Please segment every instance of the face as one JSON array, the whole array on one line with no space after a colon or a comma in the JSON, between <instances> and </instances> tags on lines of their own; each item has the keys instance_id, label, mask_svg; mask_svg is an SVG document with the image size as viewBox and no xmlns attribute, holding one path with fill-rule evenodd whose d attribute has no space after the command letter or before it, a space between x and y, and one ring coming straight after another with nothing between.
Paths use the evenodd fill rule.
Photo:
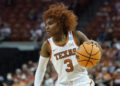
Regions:
<instances>
[{"instance_id":1,"label":"face","mask_svg":"<svg viewBox=\"0 0 120 86\"><path fill-rule=\"evenodd\" d=\"M45 23L46 23L46 31L49 37L50 36L54 36L59 33L60 30L59 29L58 23L54 21L55 20L48 18L50 19L47 19Z\"/></svg>"}]
</instances>

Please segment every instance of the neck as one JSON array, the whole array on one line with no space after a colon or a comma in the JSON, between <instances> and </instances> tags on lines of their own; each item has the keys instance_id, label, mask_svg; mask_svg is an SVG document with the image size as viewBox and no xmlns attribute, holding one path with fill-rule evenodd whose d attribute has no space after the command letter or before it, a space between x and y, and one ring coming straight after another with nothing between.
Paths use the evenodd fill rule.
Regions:
<instances>
[{"instance_id":1,"label":"neck","mask_svg":"<svg viewBox=\"0 0 120 86\"><path fill-rule=\"evenodd\" d=\"M62 41L67 39L67 34L63 33L58 33L60 34L56 34L56 35L52 37L54 38L56 42Z\"/></svg>"}]
</instances>

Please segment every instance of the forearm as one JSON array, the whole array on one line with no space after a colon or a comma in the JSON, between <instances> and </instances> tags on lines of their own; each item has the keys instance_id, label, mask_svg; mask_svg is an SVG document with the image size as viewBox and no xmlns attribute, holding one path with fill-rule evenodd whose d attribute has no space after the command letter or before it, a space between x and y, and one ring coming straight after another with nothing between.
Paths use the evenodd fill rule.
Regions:
<instances>
[{"instance_id":1,"label":"forearm","mask_svg":"<svg viewBox=\"0 0 120 86\"><path fill-rule=\"evenodd\" d=\"M46 70L47 65L49 58L47 58L40 56L38 67L36 71L35 77L34 86L41 86L42 81Z\"/></svg>"}]
</instances>

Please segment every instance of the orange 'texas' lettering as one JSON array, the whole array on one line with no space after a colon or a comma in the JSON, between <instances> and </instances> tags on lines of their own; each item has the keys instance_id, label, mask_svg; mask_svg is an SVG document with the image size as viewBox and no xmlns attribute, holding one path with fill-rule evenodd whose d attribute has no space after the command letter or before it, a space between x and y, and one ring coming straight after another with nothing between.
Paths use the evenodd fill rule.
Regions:
<instances>
[{"instance_id":1,"label":"orange 'texas' lettering","mask_svg":"<svg viewBox=\"0 0 120 86\"><path fill-rule=\"evenodd\" d=\"M74 49L70 49L60 52L59 52L53 55L56 57L56 61L57 60L68 57L69 56L75 55L76 49L77 48L72 48Z\"/></svg>"}]
</instances>

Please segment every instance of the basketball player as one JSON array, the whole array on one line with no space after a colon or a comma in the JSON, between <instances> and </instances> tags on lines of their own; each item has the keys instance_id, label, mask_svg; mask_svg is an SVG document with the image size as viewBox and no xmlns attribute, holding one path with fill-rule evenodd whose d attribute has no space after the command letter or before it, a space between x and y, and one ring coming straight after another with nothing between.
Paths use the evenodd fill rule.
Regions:
<instances>
[{"instance_id":1,"label":"basketball player","mask_svg":"<svg viewBox=\"0 0 120 86\"><path fill-rule=\"evenodd\" d=\"M78 47L84 42L92 42L98 44L94 41L92 41L87 38L83 33L79 31L75 31L75 28L77 24L77 18L72 11L68 10L63 4L53 4L55 5L51 5L49 9L44 13L43 18L43 19L46 24L46 31L48 35L50 38L46 40L43 44L41 49L41 53L37 70L35 76L34 86L41 86L42 81L44 76L48 60L50 59L54 66L58 74L58 78L57 82L55 86L94 86L94 82L89 78L86 68L81 66L78 64L75 56L75 52Z\"/></svg>"}]
</instances>

